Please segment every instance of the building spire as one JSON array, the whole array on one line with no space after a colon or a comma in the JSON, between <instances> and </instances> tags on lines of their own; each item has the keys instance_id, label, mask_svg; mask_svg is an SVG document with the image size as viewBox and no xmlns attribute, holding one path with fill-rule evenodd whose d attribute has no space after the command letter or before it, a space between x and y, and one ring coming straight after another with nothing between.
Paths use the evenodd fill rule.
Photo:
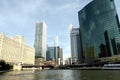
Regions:
<instances>
[{"instance_id":1,"label":"building spire","mask_svg":"<svg viewBox=\"0 0 120 80\"><path fill-rule=\"evenodd\" d=\"M54 42L54 46L59 46L58 41L58 36L55 36Z\"/></svg>"}]
</instances>

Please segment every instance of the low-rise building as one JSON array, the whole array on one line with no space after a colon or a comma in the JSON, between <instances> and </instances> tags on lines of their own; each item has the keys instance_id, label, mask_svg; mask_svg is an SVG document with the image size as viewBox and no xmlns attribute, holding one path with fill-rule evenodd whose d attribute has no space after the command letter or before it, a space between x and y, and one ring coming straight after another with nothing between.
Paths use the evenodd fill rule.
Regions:
<instances>
[{"instance_id":1,"label":"low-rise building","mask_svg":"<svg viewBox=\"0 0 120 80\"><path fill-rule=\"evenodd\" d=\"M11 38L8 37L4 34L0 34L0 60L4 60L8 63L15 64L19 63L24 64L34 64L35 60L35 52L34 48L30 47L25 44L25 41L23 37L19 35L17 36L15 36Z\"/></svg>"}]
</instances>

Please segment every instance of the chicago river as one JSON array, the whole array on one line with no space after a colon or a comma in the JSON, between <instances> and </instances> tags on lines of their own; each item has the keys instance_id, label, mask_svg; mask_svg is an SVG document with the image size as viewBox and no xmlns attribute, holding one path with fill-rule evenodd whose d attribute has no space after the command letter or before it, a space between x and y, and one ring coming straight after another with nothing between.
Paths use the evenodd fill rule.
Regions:
<instances>
[{"instance_id":1,"label":"chicago river","mask_svg":"<svg viewBox=\"0 0 120 80\"><path fill-rule=\"evenodd\" d=\"M112 70L43 70L39 71L13 71L2 73L0 73L0 80L120 80L120 76L119 78L120 71L114 70L116 71Z\"/></svg>"}]
</instances>

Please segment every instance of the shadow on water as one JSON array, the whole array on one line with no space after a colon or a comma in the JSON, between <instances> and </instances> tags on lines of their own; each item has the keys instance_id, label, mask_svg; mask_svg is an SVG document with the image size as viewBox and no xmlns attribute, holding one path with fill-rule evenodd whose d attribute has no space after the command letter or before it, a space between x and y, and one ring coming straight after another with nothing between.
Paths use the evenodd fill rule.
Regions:
<instances>
[{"instance_id":1,"label":"shadow on water","mask_svg":"<svg viewBox=\"0 0 120 80\"><path fill-rule=\"evenodd\" d=\"M34 71L36 72L28 71L18 71L20 72L14 71L4 73L0 73L0 80L120 80L120 76L118 75L120 75L120 71L106 70L45 70L41 71Z\"/></svg>"}]
</instances>

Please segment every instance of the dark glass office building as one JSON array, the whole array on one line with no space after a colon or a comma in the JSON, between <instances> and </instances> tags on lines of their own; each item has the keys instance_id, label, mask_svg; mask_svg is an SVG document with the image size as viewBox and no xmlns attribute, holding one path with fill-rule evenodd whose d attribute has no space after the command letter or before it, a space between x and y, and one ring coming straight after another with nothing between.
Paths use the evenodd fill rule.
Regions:
<instances>
[{"instance_id":1,"label":"dark glass office building","mask_svg":"<svg viewBox=\"0 0 120 80\"><path fill-rule=\"evenodd\" d=\"M78 12L79 18L80 27L81 35L82 50L83 58L88 61L88 60L92 60L97 58L106 57L110 57L114 55L119 55L120 53L120 26L118 17L115 6L114 1L115 0L94 0L91 2L81 10Z\"/></svg>"}]
</instances>

